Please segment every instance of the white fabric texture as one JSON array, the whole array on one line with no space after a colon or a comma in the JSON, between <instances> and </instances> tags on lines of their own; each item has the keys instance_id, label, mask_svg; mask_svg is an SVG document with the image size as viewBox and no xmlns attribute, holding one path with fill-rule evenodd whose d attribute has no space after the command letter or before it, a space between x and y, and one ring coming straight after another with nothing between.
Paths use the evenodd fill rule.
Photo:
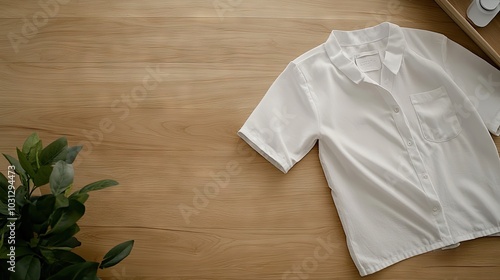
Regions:
<instances>
[{"instance_id":1,"label":"white fabric texture","mask_svg":"<svg viewBox=\"0 0 500 280\"><path fill-rule=\"evenodd\" d=\"M361 276L373 273L409 257L445 247L451 248L460 242L500 232L500 161L497 149L488 131L498 136L500 132L500 71L472 53L441 34L417 29L403 28L391 23L386 22L373 27L351 31L334 30L325 43L309 51L292 61L275 81L237 134L285 174L318 142L320 161L345 232L348 249Z\"/></svg>"}]
</instances>

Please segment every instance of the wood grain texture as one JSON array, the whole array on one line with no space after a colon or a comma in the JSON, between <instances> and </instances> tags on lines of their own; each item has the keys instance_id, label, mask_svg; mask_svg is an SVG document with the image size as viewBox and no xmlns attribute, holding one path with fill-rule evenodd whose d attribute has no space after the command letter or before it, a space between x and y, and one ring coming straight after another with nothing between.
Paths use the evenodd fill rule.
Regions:
<instances>
[{"instance_id":1,"label":"wood grain texture","mask_svg":"<svg viewBox=\"0 0 500 280\"><path fill-rule=\"evenodd\" d=\"M474 25L467 17L467 9L472 1L456 0L435 0L457 23L486 53L496 64L497 67L500 67L500 39L498 35L500 32L500 17L496 17L485 27L480 28Z\"/></svg>"},{"instance_id":2,"label":"wood grain texture","mask_svg":"<svg viewBox=\"0 0 500 280\"><path fill-rule=\"evenodd\" d=\"M137 240L132 254L119 266L99 272L102 279L284 279L286 273L314 257L314 251L325 240L331 244L329 256L308 272L290 275L289 279L361 279L348 253L345 237L320 166L316 147L285 176L237 137L236 133L276 77L292 59L325 41L332 29L356 29L388 21L404 26L441 32L482 57L488 58L473 41L432 0L370 1L198 0L144 1L116 0L61 1L54 16L21 43L15 52L9 38L13 33L21 36L25 20L43 10L37 1L0 1L0 128L2 132L0 152L12 154L30 132L37 131L46 143L62 135L67 136L71 145L84 144L84 149L77 163L75 186L80 187L90 182L106 178L119 180L120 186L91 194L78 236L84 245L77 250L90 260L100 260L107 250L118 243L130 239ZM496 238L482 238L461 244L456 250L436 251L408 259L364 279L500 279L500 244ZM196 206L198 211L187 218L178 208ZM145 79L149 81L150 89L142 93L134 91ZM206 201L197 199L196 194L206 190L211 194ZM0 168L6 169L7 163L1 158ZM496 145L500 148L500 138L495 138ZM221 187L213 188L220 181Z\"/></svg>"}]
</instances>

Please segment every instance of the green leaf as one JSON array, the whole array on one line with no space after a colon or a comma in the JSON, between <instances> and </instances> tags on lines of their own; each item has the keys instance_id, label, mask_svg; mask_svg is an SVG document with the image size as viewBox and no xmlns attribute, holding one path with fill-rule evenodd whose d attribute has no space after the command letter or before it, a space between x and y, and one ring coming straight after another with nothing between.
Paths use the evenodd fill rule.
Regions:
<instances>
[{"instance_id":1,"label":"green leaf","mask_svg":"<svg viewBox=\"0 0 500 280\"><path fill-rule=\"evenodd\" d=\"M68 151L68 147L64 147L64 148L52 161L52 162L56 162L62 160L62 161L66 161Z\"/></svg>"},{"instance_id":2,"label":"green leaf","mask_svg":"<svg viewBox=\"0 0 500 280\"><path fill-rule=\"evenodd\" d=\"M74 174L74 170L72 165L67 163L63 161L58 161L55 165L49 179L50 185L51 190L54 195L57 195L64 192L68 188L70 187L73 182Z\"/></svg>"},{"instance_id":3,"label":"green leaf","mask_svg":"<svg viewBox=\"0 0 500 280\"><path fill-rule=\"evenodd\" d=\"M118 185L118 182L113 180L105 179L106 180L101 180L87 185L78 191L79 194L86 193L92 191L100 190L105 188L113 186Z\"/></svg>"},{"instance_id":4,"label":"green leaf","mask_svg":"<svg viewBox=\"0 0 500 280\"><path fill-rule=\"evenodd\" d=\"M52 228L53 228L57 222L61 217L64 210L63 208L59 208L51 213L47 222L51 229ZM47 232L41 235L41 236L48 235L48 230Z\"/></svg>"},{"instance_id":5,"label":"green leaf","mask_svg":"<svg viewBox=\"0 0 500 280\"><path fill-rule=\"evenodd\" d=\"M0 201L7 202L8 194L8 188L10 184L9 183L7 178L0 172Z\"/></svg>"},{"instance_id":6,"label":"green leaf","mask_svg":"<svg viewBox=\"0 0 500 280\"><path fill-rule=\"evenodd\" d=\"M70 251L62 250L47 250L52 252L46 252L49 258L52 258L56 260L56 262L52 263L49 268L45 270L46 272L44 279L48 278L49 276L57 274L61 270L70 265L78 263L84 263L85 259L74 253Z\"/></svg>"},{"instance_id":7,"label":"green leaf","mask_svg":"<svg viewBox=\"0 0 500 280\"><path fill-rule=\"evenodd\" d=\"M38 210L35 204L34 205L33 203L29 205L28 214L30 219L33 224L41 224L45 222L45 219L46 217L43 212L39 211ZM26 218L28 217L24 217L22 218Z\"/></svg>"},{"instance_id":8,"label":"green leaf","mask_svg":"<svg viewBox=\"0 0 500 280\"><path fill-rule=\"evenodd\" d=\"M7 215L8 215L8 208L7 204L8 200L8 192L9 184L7 179L0 171L0 214Z\"/></svg>"},{"instance_id":9,"label":"green leaf","mask_svg":"<svg viewBox=\"0 0 500 280\"><path fill-rule=\"evenodd\" d=\"M6 236L5 232L9 231L7 220L3 220L5 221L2 221L2 225L0 227L0 259L7 258L7 253L3 253L6 252L7 252L7 245L10 245L6 243L8 242L4 242Z\"/></svg>"},{"instance_id":10,"label":"green leaf","mask_svg":"<svg viewBox=\"0 0 500 280\"><path fill-rule=\"evenodd\" d=\"M31 255L36 255L34 251L29 247L23 246L16 246L16 258L20 258L24 256Z\"/></svg>"},{"instance_id":11,"label":"green leaf","mask_svg":"<svg viewBox=\"0 0 500 280\"><path fill-rule=\"evenodd\" d=\"M9 163L15 167L15 173L19 175L19 176L23 176L26 177L25 172L25 171L22 167L18 160L9 155L5 154L3 154L5 158L9 161Z\"/></svg>"},{"instance_id":12,"label":"green leaf","mask_svg":"<svg viewBox=\"0 0 500 280\"><path fill-rule=\"evenodd\" d=\"M79 152L82 150L83 146L76 146L68 148L67 152L66 159L65 159L67 163L72 164L76 158Z\"/></svg>"},{"instance_id":13,"label":"green leaf","mask_svg":"<svg viewBox=\"0 0 500 280\"><path fill-rule=\"evenodd\" d=\"M73 184L71 184L70 187L69 187L65 190L63 194L64 194L64 196L68 197L70 195L72 187L73 187Z\"/></svg>"},{"instance_id":14,"label":"green leaf","mask_svg":"<svg viewBox=\"0 0 500 280\"><path fill-rule=\"evenodd\" d=\"M55 197L51 194L41 196L35 203L30 204L29 210L29 214L33 225L32 229L38 236L47 232L50 223L50 219L53 213L55 204Z\"/></svg>"},{"instance_id":15,"label":"green leaf","mask_svg":"<svg viewBox=\"0 0 500 280\"><path fill-rule=\"evenodd\" d=\"M52 166L48 165L43 165L45 166L41 166L36 173L33 179L35 186L39 187L49 183L50 176L52 172L53 168Z\"/></svg>"},{"instance_id":16,"label":"green leaf","mask_svg":"<svg viewBox=\"0 0 500 280\"><path fill-rule=\"evenodd\" d=\"M42 143L40 139L37 134L38 133L32 133L26 140L23 145L22 150L28 160L32 165L37 167L38 165L37 159L42 149Z\"/></svg>"},{"instance_id":17,"label":"green leaf","mask_svg":"<svg viewBox=\"0 0 500 280\"><path fill-rule=\"evenodd\" d=\"M41 248L39 248L41 254L45 259L48 264L53 264L58 262L60 260L54 255L54 251L56 250Z\"/></svg>"},{"instance_id":18,"label":"green leaf","mask_svg":"<svg viewBox=\"0 0 500 280\"><path fill-rule=\"evenodd\" d=\"M40 143L40 139L37 133L33 133L26 139L23 145L22 150L23 153L28 154L28 153L32 147L34 147L39 141Z\"/></svg>"},{"instance_id":19,"label":"green leaf","mask_svg":"<svg viewBox=\"0 0 500 280\"><path fill-rule=\"evenodd\" d=\"M134 244L134 240L130 240L116 246L109 251L104 257L99 267L103 269L104 268L112 267L120 262L129 255L132 249Z\"/></svg>"},{"instance_id":20,"label":"green leaf","mask_svg":"<svg viewBox=\"0 0 500 280\"><path fill-rule=\"evenodd\" d=\"M84 215L85 211L85 206L79 202L75 200L69 200L69 206L64 208L60 208L55 211L50 217L54 216L54 218L51 222L51 229L44 235L54 234L63 232L74 225L75 225L78 220Z\"/></svg>"},{"instance_id":21,"label":"green leaf","mask_svg":"<svg viewBox=\"0 0 500 280\"><path fill-rule=\"evenodd\" d=\"M20 210L21 219L20 221L18 230L16 232L16 244L19 240L23 240L28 243L28 247L30 245L31 241L34 237L33 224L30 218L29 217L29 209L31 205L30 203L26 203Z\"/></svg>"},{"instance_id":22,"label":"green leaf","mask_svg":"<svg viewBox=\"0 0 500 280\"><path fill-rule=\"evenodd\" d=\"M47 194L37 198L34 202L30 205L29 214L33 222L37 224L45 223L47 221L54 210L55 201L55 197L51 194Z\"/></svg>"},{"instance_id":23,"label":"green leaf","mask_svg":"<svg viewBox=\"0 0 500 280\"><path fill-rule=\"evenodd\" d=\"M39 235L44 233L47 232L47 231L49 224L47 220L46 222L45 222L41 224L33 224L32 231L33 229L33 232Z\"/></svg>"},{"instance_id":24,"label":"green leaf","mask_svg":"<svg viewBox=\"0 0 500 280\"><path fill-rule=\"evenodd\" d=\"M24 170L29 174L31 178L34 178L35 174L35 172L31 164L28 160L26 156L21 150L17 149L16 148L19 161Z\"/></svg>"},{"instance_id":25,"label":"green leaf","mask_svg":"<svg viewBox=\"0 0 500 280\"><path fill-rule=\"evenodd\" d=\"M83 204L86 202L89 196L87 193L80 193L76 192L72 194L71 194L69 198L70 199L72 199L78 201Z\"/></svg>"},{"instance_id":26,"label":"green leaf","mask_svg":"<svg viewBox=\"0 0 500 280\"><path fill-rule=\"evenodd\" d=\"M42 255L47 261L49 264L62 263L70 264L81 263L85 262L85 259L74 253L66 250L50 249L41 248L40 251Z\"/></svg>"},{"instance_id":27,"label":"green leaf","mask_svg":"<svg viewBox=\"0 0 500 280\"><path fill-rule=\"evenodd\" d=\"M68 207L69 205L69 201L67 197L62 194L60 194L56 196L55 206L56 210L57 208Z\"/></svg>"},{"instance_id":28,"label":"green leaf","mask_svg":"<svg viewBox=\"0 0 500 280\"><path fill-rule=\"evenodd\" d=\"M63 242L58 244L57 246L59 247L63 247L70 248L70 250L76 247L77 247L81 246L81 242L75 237L72 237L67 240Z\"/></svg>"},{"instance_id":29,"label":"green leaf","mask_svg":"<svg viewBox=\"0 0 500 280\"><path fill-rule=\"evenodd\" d=\"M20 246L16 245L16 256L17 260L18 260L25 256L30 255L35 255L35 252L32 251L31 248L24 246ZM0 260L6 260L10 258L6 255L8 254L10 249L9 248L11 245L6 244L8 245L0 248Z\"/></svg>"},{"instance_id":30,"label":"green leaf","mask_svg":"<svg viewBox=\"0 0 500 280\"><path fill-rule=\"evenodd\" d=\"M28 189L27 186L23 185L21 185L16 189L15 193L15 197L16 203L19 207L20 208L24 206L27 202Z\"/></svg>"},{"instance_id":31,"label":"green leaf","mask_svg":"<svg viewBox=\"0 0 500 280\"><path fill-rule=\"evenodd\" d=\"M66 246L72 244L76 244L76 246L72 247L72 248L82 245L81 244L77 244L73 241L75 240L70 240L74 235L80 231L79 225L75 224L74 225L70 227L64 231L57 234L54 234L46 236L42 236L40 244L44 246L65 247L70 247L72 246ZM79 243L77 239L76 241Z\"/></svg>"},{"instance_id":32,"label":"green leaf","mask_svg":"<svg viewBox=\"0 0 500 280\"><path fill-rule=\"evenodd\" d=\"M8 205L4 202L1 200L0 201L0 214L4 215L5 216L9 216Z\"/></svg>"},{"instance_id":33,"label":"green leaf","mask_svg":"<svg viewBox=\"0 0 500 280\"><path fill-rule=\"evenodd\" d=\"M40 275L41 265L40 260L36 257L32 255L28 255L20 259L16 264L16 272L11 275L11 279L16 280L40 280Z\"/></svg>"},{"instance_id":34,"label":"green leaf","mask_svg":"<svg viewBox=\"0 0 500 280\"><path fill-rule=\"evenodd\" d=\"M56 256L57 256L59 260L62 260L69 263L81 263L85 262L85 259L78 255L72 252L62 250L56 252Z\"/></svg>"},{"instance_id":35,"label":"green leaf","mask_svg":"<svg viewBox=\"0 0 500 280\"><path fill-rule=\"evenodd\" d=\"M38 245L39 239L35 236L31 238L29 244L31 245L29 246L33 248L36 247Z\"/></svg>"},{"instance_id":36,"label":"green leaf","mask_svg":"<svg viewBox=\"0 0 500 280\"><path fill-rule=\"evenodd\" d=\"M6 178L2 172L0 172L0 188L7 190L9 185L8 179Z\"/></svg>"},{"instance_id":37,"label":"green leaf","mask_svg":"<svg viewBox=\"0 0 500 280\"><path fill-rule=\"evenodd\" d=\"M42 141L40 141L33 147L30 150L28 154L28 159L32 164L34 166L39 167L40 165L39 157L43 148L42 143Z\"/></svg>"},{"instance_id":38,"label":"green leaf","mask_svg":"<svg viewBox=\"0 0 500 280\"><path fill-rule=\"evenodd\" d=\"M66 151L67 144L67 140L64 136L60 138L51 143L41 151L40 157L40 161L41 165L45 165L52 164L56 158Z\"/></svg>"},{"instance_id":39,"label":"green leaf","mask_svg":"<svg viewBox=\"0 0 500 280\"><path fill-rule=\"evenodd\" d=\"M66 267L59 271L57 274L50 277L46 280L93 280L97 279L97 271L99 264L95 262L85 262L81 263L77 263Z\"/></svg>"}]
</instances>

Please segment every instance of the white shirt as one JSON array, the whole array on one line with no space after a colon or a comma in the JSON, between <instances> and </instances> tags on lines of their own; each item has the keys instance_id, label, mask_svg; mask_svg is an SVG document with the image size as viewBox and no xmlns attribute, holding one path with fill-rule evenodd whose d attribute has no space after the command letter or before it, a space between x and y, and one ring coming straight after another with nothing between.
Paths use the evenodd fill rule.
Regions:
<instances>
[{"instance_id":1,"label":"white shirt","mask_svg":"<svg viewBox=\"0 0 500 280\"><path fill-rule=\"evenodd\" d=\"M400 27L387 22L367 29L351 31L333 31L325 43L305 53L291 62L276 80L238 133L249 144L284 173L304 157L318 140L320 161L345 232L348 248L354 262L362 276L373 273L404 259L436 249L450 247L460 242L500 232L500 162L497 149L488 131L496 135L500 135L500 72L474 54L440 34L427 31Z\"/></svg>"}]
</instances>

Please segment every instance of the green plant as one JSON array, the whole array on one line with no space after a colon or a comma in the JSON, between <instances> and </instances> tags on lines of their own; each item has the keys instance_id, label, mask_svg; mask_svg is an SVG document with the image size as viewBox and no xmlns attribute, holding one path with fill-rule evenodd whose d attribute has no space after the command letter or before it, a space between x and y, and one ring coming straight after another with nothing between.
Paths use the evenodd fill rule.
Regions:
<instances>
[{"instance_id":1,"label":"green plant","mask_svg":"<svg viewBox=\"0 0 500 280\"><path fill-rule=\"evenodd\" d=\"M100 263L87 261L71 250L81 244L74 235L80 230L76 222L84 215L85 209L84 204L89 196L88 192L99 190L119 184L112 180L103 180L92 183L70 194L73 184L74 172L73 163L82 146L69 147L66 138L59 138L44 148L38 136L35 132L27 138L21 149L17 149L17 158L3 154L12 166L8 168L7 176L0 172L0 279L27 279L31 280L44 279L54 280L85 279L93 280L98 279L96 270L113 266L128 256L133 246L133 240L122 243L116 246L108 252ZM50 185L51 193L39 196L33 195L34 190L46 184ZM11 272L13 262L9 263L14 248L15 255L15 272ZM14 188L14 181L18 186Z\"/></svg>"}]
</instances>

